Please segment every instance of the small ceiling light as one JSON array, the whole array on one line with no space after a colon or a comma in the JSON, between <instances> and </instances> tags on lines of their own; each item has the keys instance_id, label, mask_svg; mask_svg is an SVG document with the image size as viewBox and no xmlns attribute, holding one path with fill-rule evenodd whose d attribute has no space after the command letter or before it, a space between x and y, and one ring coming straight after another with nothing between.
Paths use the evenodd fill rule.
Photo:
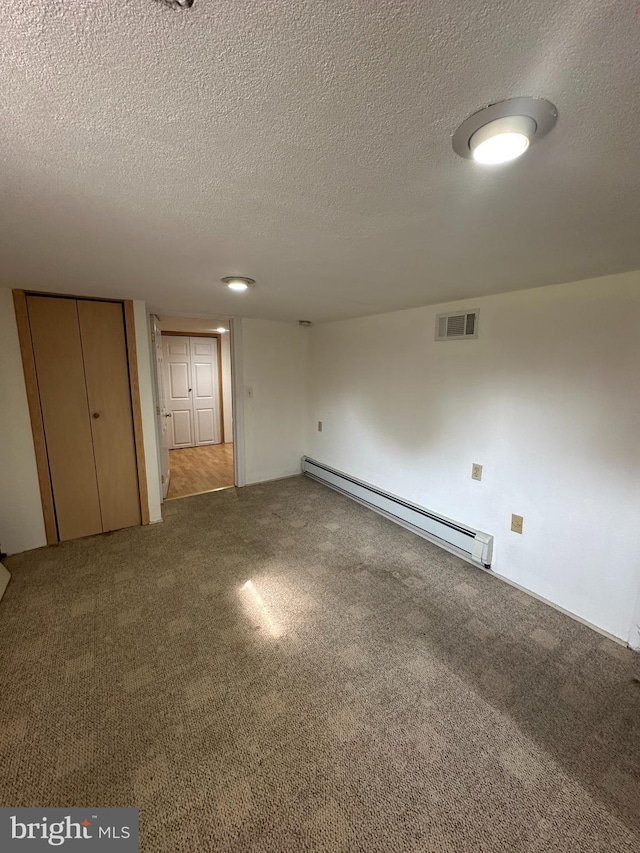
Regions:
<instances>
[{"instance_id":1,"label":"small ceiling light","mask_svg":"<svg viewBox=\"0 0 640 853\"><path fill-rule=\"evenodd\" d=\"M194 0L159 0L171 8L176 9L189 9L193 6Z\"/></svg>"},{"instance_id":2,"label":"small ceiling light","mask_svg":"<svg viewBox=\"0 0 640 853\"><path fill-rule=\"evenodd\" d=\"M484 164L496 164L510 161L522 155L527 149L536 129L536 122L527 116L513 116L498 119L490 122L475 132L469 140L469 144L474 160Z\"/></svg>"},{"instance_id":3,"label":"small ceiling light","mask_svg":"<svg viewBox=\"0 0 640 853\"><path fill-rule=\"evenodd\" d=\"M214 330L218 333L225 333L229 330L223 327L219 327Z\"/></svg>"},{"instance_id":4,"label":"small ceiling light","mask_svg":"<svg viewBox=\"0 0 640 853\"><path fill-rule=\"evenodd\" d=\"M499 164L515 159L525 153L531 144L538 141L551 130L556 121L557 111L554 105L542 98L515 98L491 105L475 113L462 123L452 138L453 150L462 157L468 159L473 159L482 164Z\"/></svg>"},{"instance_id":5,"label":"small ceiling light","mask_svg":"<svg viewBox=\"0 0 640 853\"><path fill-rule=\"evenodd\" d=\"M226 284L232 290L239 292L246 291L250 285L255 284L255 280L247 277L237 276L228 276L222 278L221 281Z\"/></svg>"}]
</instances>

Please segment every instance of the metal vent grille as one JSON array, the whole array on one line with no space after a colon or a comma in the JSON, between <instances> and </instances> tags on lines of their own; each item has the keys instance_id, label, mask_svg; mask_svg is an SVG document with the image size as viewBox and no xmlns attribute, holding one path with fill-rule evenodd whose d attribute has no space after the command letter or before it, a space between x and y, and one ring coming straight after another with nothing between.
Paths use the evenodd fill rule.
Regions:
<instances>
[{"instance_id":1,"label":"metal vent grille","mask_svg":"<svg viewBox=\"0 0 640 853\"><path fill-rule=\"evenodd\" d=\"M466 316L463 314L447 317L446 337L455 337L464 335L465 331L465 324Z\"/></svg>"},{"instance_id":2,"label":"metal vent grille","mask_svg":"<svg viewBox=\"0 0 640 853\"><path fill-rule=\"evenodd\" d=\"M470 339L477 338L478 326L478 310L473 311L455 312L438 315L436 319L436 341Z\"/></svg>"}]
</instances>

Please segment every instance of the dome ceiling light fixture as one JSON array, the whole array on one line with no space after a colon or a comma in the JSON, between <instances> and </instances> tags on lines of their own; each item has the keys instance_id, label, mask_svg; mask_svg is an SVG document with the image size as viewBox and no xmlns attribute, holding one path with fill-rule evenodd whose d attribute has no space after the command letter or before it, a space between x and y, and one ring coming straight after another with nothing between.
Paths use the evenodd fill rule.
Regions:
<instances>
[{"instance_id":1,"label":"dome ceiling light fixture","mask_svg":"<svg viewBox=\"0 0 640 853\"><path fill-rule=\"evenodd\" d=\"M220 280L227 285L229 289L238 292L246 291L250 286L255 284L255 280L251 278L242 276L226 276Z\"/></svg>"},{"instance_id":2,"label":"dome ceiling light fixture","mask_svg":"<svg viewBox=\"0 0 640 853\"><path fill-rule=\"evenodd\" d=\"M189 9L193 6L194 0L160 0L158 1L173 9Z\"/></svg>"},{"instance_id":3,"label":"dome ceiling light fixture","mask_svg":"<svg viewBox=\"0 0 640 853\"><path fill-rule=\"evenodd\" d=\"M224 333L228 332L228 329L221 326L219 327L217 327L214 331L221 334Z\"/></svg>"},{"instance_id":4,"label":"dome ceiling light fixture","mask_svg":"<svg viewBox=\"0 0 640 853\"><path fill-rule=\"evenodd\" d=\"M492 104L476 112L463 122L452 137L452 145L455 152L463 158L490 165L508 162L522 155L533 143L537 142L551 130L556 123L557 111L555 106L543 98L515 98Z\"/></svg>"}]
</instances>

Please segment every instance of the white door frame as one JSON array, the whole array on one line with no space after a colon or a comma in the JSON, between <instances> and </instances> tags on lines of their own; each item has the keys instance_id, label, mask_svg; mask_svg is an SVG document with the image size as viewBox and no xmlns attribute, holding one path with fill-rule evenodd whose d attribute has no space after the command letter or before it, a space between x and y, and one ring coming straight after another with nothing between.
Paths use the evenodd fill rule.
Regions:
<instances>
[{"instance_id":1,"label":"white door frame","mask_svg":"<svg viewBox=\"0 0 640 853\"><path fill-rule=\"evenodd\" d=\"M244 387L242 349L242 321L238 318L232 318L229 322L231 340L230 343L232 386L232 394L234 475L235 485L241 487L246 485L245 429L244 418Z\"/></svg>"},{"instance_id":2,"label":"white door frame","mask_svg":"<svg viewBox=\"0 0 640 853\"><path fill-rule=\"evenodd\" d=\"M639 589L635 605L628 642L629 646L636 651L640 652L640 589Z\"/></svg>"},{"instance_id":3,"label":"white door frame","mask_svg":"<svg viewBox=\"0 0 640 853\"><path fill-rule=\"evenodd\" d=\"M164 377L158 369L157 346L162 346L159 318L155 313L151 313L148 318L148 329L150 348L150 357L152 381L152 391L154 410L156 415L155 422L157 461L157 469L160 498L160 503L164 501L169 484L167 476L167 482L163 484L164 470L164 461L162 423L164 416L161 406L161 387L160 383L164 383Z\"/></svg>"},{"instance_id":4,"label":"white door frame","mask_svg":"<svg viewBox=\"0 0 640 853\"><path fill-rule=\"evenodd\" d=\"M237 487L246 486L245 439L244 412L244 391L242 349L242 321L238 318L231 318L229 322L231 375L231 386L233 430L234 482ZM158 454L158 481L161 482L162 472L162 467L160 454ZM156 405L158 405L157 387L154 392ZM155 371L155 359L153 359L153 368ZM160 377L155 378L160 381L165 381ZM162 441L159 434L158 442Z\"/></svg>"},{"instance_id":5,"label":"white door frame","mask_svg":"<svg viewBox=\"0 0 640 853\"><path fill-rule=\"evenodd\" d=\"M157 315L151 314L151 334L153 358L153 373L156 384L154 398L156 417L156 430L157 440L160 489L163 501L168 493L170 475L169 454L167 440L166 414L164 382L164 374L159 368L159 360L158 353L163 353L161 331Z\"/></svg>"}]
</instances>

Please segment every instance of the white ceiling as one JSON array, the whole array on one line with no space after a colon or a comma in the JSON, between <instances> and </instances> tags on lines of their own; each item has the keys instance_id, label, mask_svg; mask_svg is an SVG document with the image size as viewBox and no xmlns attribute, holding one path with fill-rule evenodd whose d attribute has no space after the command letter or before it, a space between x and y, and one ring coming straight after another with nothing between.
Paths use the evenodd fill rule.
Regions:
<instances>
[{"instance_id":1,"label":"white ceiling","mask_svg":"<svg viewBox=\"0 0 640 853\"><path fill-rule=\"evenodd\" d=\"M0 285L144 299L158 312L321 320L360 315L640 268L640 147L640 24L635 0L465 0L196 0L191 11L174 11L153 0L4 0L0 9L1 210ZM462 119L489 102L522 95L545 96L559 108L557 127L520 161L490 169L455 156L449 139ZM245 295L230 294L218 280L233 273L257 278L257 287Z\"/></svg>"},{"instance_id":2,"label":"white ceiling","mask_svg":"<svg viewBox=\"0 0 640 853\"><path fill-rule=\"evenodd\" d=\"M215 332L220 328L229 329L229 322L228 318L200 318L177 316L170 316L162 315L158 317L161 331L180 331L186 334L199 333L211 333Z\"/></svg>"}]
</instances>

